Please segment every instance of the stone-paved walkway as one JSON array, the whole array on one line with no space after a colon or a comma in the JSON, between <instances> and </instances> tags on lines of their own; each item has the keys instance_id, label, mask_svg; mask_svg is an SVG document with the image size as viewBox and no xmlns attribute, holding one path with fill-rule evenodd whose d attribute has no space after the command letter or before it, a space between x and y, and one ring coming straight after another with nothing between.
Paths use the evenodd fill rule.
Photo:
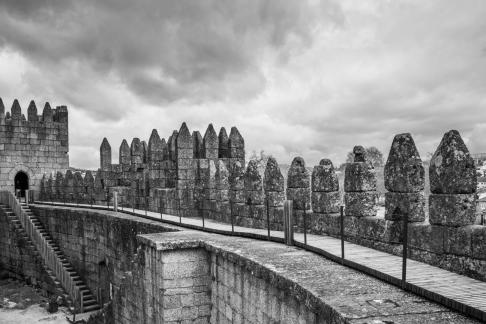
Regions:
<instances>
[{"instance_id":1,"label":"stone-paved walkway","mask_svg":"<svg viewBox=\"0 0 486 324\"><path fill-rule=\"evenodd\" d=\"M436 302L465 314L486 322L486 282L480 281L420 262L408 259L406 289ZM304 234L294 233L294 245L315 252L330 259L378 278L395 285L401 286L402 265L402 257L394 255L351 243L345 241L345 259L341 260L341 240L329 236L307 234L307 245L304 244ZM126 209L123 211L130 214L164 221L170 224L220 234L225 234L260 239L268 239L268 233L267 229L258 229L234 226L233 231L231 224L221 223L207 218L204 222L204 229L202 218L188 218L135 209ZM284 235L282 231L270 231L270 237L271 241L283 242ZM57 204L61 206L76 206L86 208L107 209L107 206L95 206L79 204Z\"/></svg>"}]
</instances>

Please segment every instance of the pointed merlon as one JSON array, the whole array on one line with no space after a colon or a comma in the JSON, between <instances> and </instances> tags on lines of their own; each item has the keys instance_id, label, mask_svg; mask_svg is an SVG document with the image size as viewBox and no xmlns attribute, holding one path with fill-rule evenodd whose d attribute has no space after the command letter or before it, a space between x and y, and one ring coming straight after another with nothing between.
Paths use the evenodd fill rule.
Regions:
<instances>
[{"instance_id":1,"label":"pointed merlon","mask_svg":"<svg viewBox=\"0 0 486 324\"><path fill-rule=\"evenodd\" d=\"M232 127L230 133L228 142L229 152L229 157L232 158L236 158L242 160L244 160L245 156L245 145L244 140L240 133L236 127Z\"/></svg>"},{"instance_id":2,"label":"pointed merlon","mask_svg":"<svg viewBox=\"0 0 486 324\"><path fill-rule=\"evenodd\" d=\"M218 137L219 141L219 158L229 158L229 139L225 128L223 126L220 130Z\"/></svg>"},{"instance_id":3,"label":"pointed merlon","mask_svg":"<svg viewBox=\"0 0 486 324\"><path fill-rule=\"evenodd\" d=\"M295 157L292 162L290 167L288 171L287 184L287 188L310 188L310 179L309 172L306 167L304 159L301 157Z\"/></svg>"},{"instance_id":4,"label":"pointed merlon","mask_svg":"<svg viewBox=\"0 0 486 324\"><path fill-rule=\"evenodd\" d=\"M314 167L311 178L312 182L312 192L334 192L339 191L339 185L338 178L335 171L332 161L329 159L322 159L318 165Z\"/></svg>"},{"instance_id":5,"label":"pointed merlon","mask_svg":"<svg viewBox=\"0 0 486 324\"><path fill-rule=\"evenodd\" d=\"M160 137L156 129L153 129L148 144L148 150L147 154L148 162L159 162L163 160L163 149Z\"/></svg>"},{"instance_id":6,"label":"pointed merlon","mask_svg":"<svg viewBox=\"0 0 486 324\"><path fill-rule=\"evenodd\" d=\"M460 135L457 130L451 130L444 135L430 162L429 174L430 182L430 189L433 194L470 194L476 192L477 184L477 176L474 161Z\"/></svg>"},{"instance_id":7,"label":"pointed merlon","mask_svg":"<svg viewBox=\"0 0 486 324\"><path fill-rule=\"evenodd\" d=\"M363 146L355 146L353 149L354 158L354 162L365 162L366 158L366 152Z\"/></svg>"},{"instance_id":8,"label":"pointed merlon","mask_svg":"<svg viewBox=\"0 0 486 324\"><path fill-rule=\"evenodd\" d=\"M143 164L144 153L144 149L143 144L140 140L139 138L133 138L130 146L131 162L132 165L138 165Z\"/></svg>"},{"instance_id":9,"label":"pointed merlon","mask_svg":"<svg viewBox=\"0 0 486 324\"><path fill-rule=\"evenodd\" d=\"M162 160L164 161L169 159L168 145L167 144L165 138L162 138L160 142L162 151Z\"/></svg>"},{"instance_id":10,"label":"pointed merlon","mask_svg":"<svg viewBox=\"0 0 486 324\"><path fill-rule=\"evenodd\" d=\"M193 143L193 158L197 159L202 158L203 158L203 150L204 152L203 145L203 140L201 135L199 131L193 131L192 135Z\"/></svg>"},{"instance_id":11,"label":"pointed merlon","mask_svg":"<svg viewBox=\"0 0 486 324\"><path fill-rule=\"evenodd\" d=\"M265 192L284 192L284 178L281 172L279 165L274 157L269 157L266 166L264 174L264 186Z\"/></svg>"},{"instance_id":12,"label":"pointed merlon","mask_svg":"<svg viewBox=\"0 0 486 324\"><path fill-rule=\"evenodd\" d=\"M110 171L112 162L111 157L111 147L106 137L105 137L102 142L100 146L100 166L103 172L104 171Z\"/></svg>"},{"instance_id":13,"label":"pointed merlon","mask_svg":"<svg viewBox=\"0 0 486 324\"><path fill-rule=\"evenodd\" d=\"M47 101L43 109L43 115L42 113L43 118L43 122L52 122L53 120L53 113L50 105Z\"/></svg>"},{"instance_id":14,"label":"pointed merlon","mask_svg":"<svg viewBox=\"0 0 486 324\"><path fill-rule=\"evenodd\" d=\"M35 100L31 100L30 104L29 104L27 113L28 115L28 121L30 122L34 122L38 121L38 113L37 108L34 101Z\"/></svg>"},{"instance_id":15,"label":"pointed merlon","mask_svg":"<svg viewBox=\"0 0 486 324\"><path fill-rule=\"evenodd\" d=\"M126 166L131 164L131 158L130 147L127 142L126 139L123 139L119 149L119 164L122 165Z\"/></svg>"},{"instance_id":16,"label":"pointed merlon","mask_svg":"<svg viewBox=\"0 0 486 324\"><path fill-rule=\"evenodd\" d=\"M15 99L11 108L11 118L14 119L21 119L22 111L19 103L17 99Z\"/></svg>"},{"instance_id":17,"label":"pointed merlon","mask_svg":"<svg viewBox=\"0 0 486 324\"><path fill-rule=\"evenodd\" d=\"M212 124L209 124L207 129L203 138L204 156L205 158L212 159L216 159L218 158L219 148L218 137L216 133Z\"/></svg>"},{"instance_id":18,"label":"pointed merlon","mask_svg":"<svg viewBox=\"0 0 486 324\"><path fill-rule=\"evenodd\" d=\"M409 193L423 191L425 186L425 173L421 158L412 137L410 133L406 133L402 134L399 134L394 137L384 170L385 186L388 191L393 192Z\"/></svg>"},{"instance_id":19,"label":"pointed merlon","mask_svg":"<svg viewBox=\"0 0 486 324\"><path fill-rule=\"evenodd\" d=\"M5 113L5 107L3 102L1 98L0 99L0 118L4 117Z\"/></svg>"},{"instance_id":20,"label":"pointed merlon","mask_svg":"<svg viewBox=\"0 0 486 324\"><path fill-rule=\"evenodd\" d=\"M176 141L176 145L178 149L188 149L192 150L193 148L193 142L191 134L185 122L183 122L179 130L178 135Z\"/></svg>"}]
</instances>

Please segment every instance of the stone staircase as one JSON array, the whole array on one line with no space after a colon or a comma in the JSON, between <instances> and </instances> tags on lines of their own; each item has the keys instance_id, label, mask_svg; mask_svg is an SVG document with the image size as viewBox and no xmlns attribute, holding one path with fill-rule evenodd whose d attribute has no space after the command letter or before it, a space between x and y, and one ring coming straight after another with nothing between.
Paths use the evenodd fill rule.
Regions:
<instances>
[{"instance_id":1,"label":"stone staircase","mask_svg":"<svg viewBox=\"0 0 486 324\"><path fill-rule=\"evenodd\" d=\"M25 229L19 216L8 205L4 204L0 206L5 212L10 222L13 223L19 236L24 239L28 244L43 260L45 270L52 279L59 294L65 297L70 303L76 307L78 312L85 313L99 310L100 306L93 295L64 255L60 248L56 243L37 217L34 214L26 203L18 203L18 205L21 209L23 213L23 217L27 217L32 225L30 231L36 231L37 242L43 241L45 245L40 248L45 251L39 251L39 247L34 243L35 239L33 235L29 235L29 231ZM46 249L50 251L50 257L46 261L45 254Z\"/></svg>"}]
</instances>

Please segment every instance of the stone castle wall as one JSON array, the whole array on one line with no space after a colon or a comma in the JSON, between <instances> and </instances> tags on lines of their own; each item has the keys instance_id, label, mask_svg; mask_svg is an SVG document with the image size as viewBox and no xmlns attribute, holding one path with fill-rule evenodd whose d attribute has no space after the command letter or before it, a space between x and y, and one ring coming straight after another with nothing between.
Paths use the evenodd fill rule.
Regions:
<instances>
[{"instance_id":1,"label":"stone castle wall","mask_svg":"<svg viewBox=\"0 0 486 324\"><path fill-rule=\"evenodd\" d=\"M39 192L41 180L44 174L59 171L65 172L69 166L68 113L66 106L62 106L52 109L48 103L45 104L42 115L38 115L36 104L32 100L27 110L27 119L23 113L18 101L14 101L10 112L5 112L4 104L0 98L0 189L14 191L14 178L19 171L25 172L29 179L29 188Z\"/></svg>"},{"instance_id":2,"label":"stone castle wall","mask_svg":"<svg viewBox=\"0 0 486 324\"><path fill-rule=\"evenodd\" d=\"M236 128L232 128L229 137L223 127L218 134L210 124L203 137L196 130L191 134L185 122L178 131L174 131L167 141L159 137L156 131L152 133L148 145L136 138L130 146L123 140L120 150L119 164L111 164L111 149L108 140L104 139L100 149L101 167L94 178L89 172L84 178L69 171L64 175L60 173L54 178L44 179L42 196L47 200L90 201L106 204L114 191L118 191L123 207L139 208L176 215L203 217L237 225L275 230L283 230L283 203L285 199L293 200L295 231L303 231L304 223L310 233L340 236L339 206L344 205L345 239L400 255L403 239L403 224L407 219L411 258L486 281L486 226L481 225L476 210L476 174L473 159L457 131L450 131L445 134L431 161L429 172L431 194L427 202L424 195L425 171L411 134L399 134L394 139L384 171L386 192L384 215L378 216L376 181L376 171L367 160L363 147L357 146L353 149L354 161L345 167L344 197L340 197L338 180L332 162L325 158L309 173L302 157L293 160L285 182L277 162L273 157L268 160L265 172L261 174L255 161L245 164L244 141Z\"/></svg>"}]
</instances>

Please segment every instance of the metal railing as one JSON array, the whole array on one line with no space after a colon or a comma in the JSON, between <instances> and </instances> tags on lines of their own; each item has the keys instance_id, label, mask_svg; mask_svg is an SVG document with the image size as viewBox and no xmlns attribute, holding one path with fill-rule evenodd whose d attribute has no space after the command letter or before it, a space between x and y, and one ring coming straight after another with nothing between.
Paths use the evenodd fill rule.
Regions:
<instances>
[{"instance_id":1,"label":"metal railing","mask_svg":"<svg viewBox=\"0 0 486 324\"><path fill-rule=\"evenodd\" d=\"M20 221L29 238L34 244L38 252L39 252L48 268L53 272L65 290L73 300L75 306L83 313L83 295L80 290L76 285L69 272L66 270L52 247L35 227L29 216L22 208L20 203L12 192L6 191L0 191L0 202L5 205L11 208Z\"/></svg>"}]
</instances>

